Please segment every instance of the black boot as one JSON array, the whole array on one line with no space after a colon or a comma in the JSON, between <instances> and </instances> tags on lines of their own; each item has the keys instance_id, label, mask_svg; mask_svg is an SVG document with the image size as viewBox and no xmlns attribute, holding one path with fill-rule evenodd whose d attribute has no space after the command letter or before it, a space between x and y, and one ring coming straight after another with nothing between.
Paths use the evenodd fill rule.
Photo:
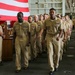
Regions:
<instances>
[{"instance_id":1,"label":"black boot","mask_svg":"<svg viewBox=\"0 0 75 75\"><path fill-rule=\"evenodd\" d=\"M53 75L53 71L51 71L50 70L49 75Z\"/></svg>"},{"instance_id":2,"label":"black boot","mask_svg":"<svg viewBox=\"0 0 75 75\"><path fill-rule=\"evenodd\" d=\"M1 60L0 62L0 66L3 66L3 62Z\"/></svg>"}]
</instances>

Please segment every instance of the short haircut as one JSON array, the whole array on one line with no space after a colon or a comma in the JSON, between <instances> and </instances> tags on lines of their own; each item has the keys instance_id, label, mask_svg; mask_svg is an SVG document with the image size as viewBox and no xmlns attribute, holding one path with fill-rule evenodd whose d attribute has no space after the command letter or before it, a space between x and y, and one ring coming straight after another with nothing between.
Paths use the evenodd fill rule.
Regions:
<instances>
[{"instance_id":1,"label":"short haircut","mask_svg":"<svg viewBox=\"0 0 75 75\"><path fill-rule=\"evenodd\" d=\"M30 15L29 17L28 15L28 20L31 16L32 20L34 18Z\"/></svg>"},{"instance_id":2,"label":"short haircut","mask_svg":"<svg viewBox=\"0 0 75 75\"><path fill-rule=\"evenodd\" d=\"M51 8L50 11L52 10L56 11L56 9L55 8Z\"/></svg>"},{"instance_id":3,"label":"short haircut","mask_svg":"<svg viewBox=\"0 0 75 75\"><path fill-rule=\"evenodd\" d=\"M18 12L17 15L18 16L20 14L22 14L23 17L23 13L22 12Z\"/></svg>"}]
</instances>

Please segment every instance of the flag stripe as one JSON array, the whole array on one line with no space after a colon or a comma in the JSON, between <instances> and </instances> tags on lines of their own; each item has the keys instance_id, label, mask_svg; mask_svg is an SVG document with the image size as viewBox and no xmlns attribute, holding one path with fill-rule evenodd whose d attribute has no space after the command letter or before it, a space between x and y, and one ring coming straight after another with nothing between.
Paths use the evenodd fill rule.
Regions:
<instances>
[{"instance_id":1,"label":"flag stripe","mask_svg":"<svg viewBox=\"0 0 75 75\"><path fill-rule=\"evenodd\" d=\"M0 15L0 20L4 20L2 21L8 20L13 21L17 21L17 17L15 16L10 16ZM24 20L28 20L28 17L24 17Z\"/></svg>"},{"instance_id":2,"label":"flag stripe","mask_svg":"<svg viewBox=\"0 0 75 75\"><path fill-rule=\"evenodd\" d=\"M14 6L23 7L30 7L28 6L28 2L26 3L18 2L14 0L0 0L0 3L2 3Z\"/></svg>"},{"instance_id":3,"label":"flag stripe","mask_svg":"<svg viewBox=\"0 0 75 75\"><path fill-rule=\"evenodd\" d=\"M12 10L15 11L28 12L29 12L29 8L27 7L28 8L23 7L25 8L14 6L9 5L1 3L0 4L0 9ZM15 8L15 9L14 10L14 8Z\"/></svg>"},{"instance_id":4,"label":"flag stripe","mask_svg":"<svg viewBox=\"0 0 75 75\"><path fill-rule=\"evenodd\" d=\"M0 10L1 11L0 14L10 16L16 16L19 11L15 11L11 10L13 11L1 9ZM28 12L23 12L24 16L26 16L26 17L30 15L30 13Z\"/></svg>"},{"instance_id":5,"label":"flag stripe","mask_svg":"<svg viewBox=\"0 0 75 75\"><path fill-rule=\"evenodd\" d=\"M23 2L27 3L29 1L27 0L14 0L19 2Z\"/></svg>"}]
</instances>

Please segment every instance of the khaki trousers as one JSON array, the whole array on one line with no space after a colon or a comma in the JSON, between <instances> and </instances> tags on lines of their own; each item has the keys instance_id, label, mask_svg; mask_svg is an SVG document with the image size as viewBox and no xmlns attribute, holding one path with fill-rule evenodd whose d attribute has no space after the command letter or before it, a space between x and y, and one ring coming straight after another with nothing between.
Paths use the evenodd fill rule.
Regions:
<instances>
[{"instance_id":1,"label":"khaki trousers","mask_svg":"<svg viewBox=\"0 0 75 75\"><path fill-rule=\"evenodd\" d=\"M29 61L28 56L28 51L26 47L27 41L28 40L24 38L26 37L22 38L16 37L15 44L16 56L16 69L19 70L21 69L21 51L23 55L24 67L28 67L28 59Z\"/></svg>"},{"instance_id":2,"label":"khaki trousers","mask_svg":"<svg viewBox=\"0 0 75 75\"><path fill-rule=\"evenodd\" d=\"M44 36L42 36L42 52L46 52L47 50L47 45L45 39L44 41Z\"/></svg>"},{"instance_id":3,"label":"khaki trousers","mask_svg":"<svg viewBox=\"0 0 75 75\"><path fill-rule=\"evenodd\" d=\"M59 64L60 49L59 42L60 41L57 41L55 37L49 37L45 38L47 39L47 46L48 52L47 50L48 56L48 62L50 67L50 71L54 71L55 68L58 68Z\"/></svg>"},{"instance_id":4,"label":"khaki trousers","mask_svg":"<svg viewBox=\"0 0 75 75\"><path fill-rule=\"evenodd\" d=\"M28 59L31 60L31 49L30 45L26 47L28 51Z\"/></svg>"},{"instance_id":5,"label":"khaki trousers","mask_svg":"<svg viewBox=\"0 0 75 75\"><path fill-rule=\"evenodd\" d=\"M31 36L30 40L31 44L31 55L32 59L37 57L37 53L36 46L36 35L32 36Z\"/></svg>"},{"instance_id":6,"label":"khaki trousers","mask_svg":"<svg viewBox=\"0 0 75 75\"><path fill-rule=\"evenodd\" d=\"M2 40L3 40L1 36L0 37L0 63L2 60Z\"/></svg>"},{"instance_id":7,"label":"khaki trousers","mask_svg":"<svg viewBox=\"0 0 75 75\"><path fill-rule=\"evenodd\" d=\"M59 43L60 47L60 58L59 56L60 60L62 60L63 52L64 43L63 40L62 42L63 38L60 38L59 42L61 43Z\"/></svg>"},{"instance_id":8,"label":"khaki trousers","mask_svg":"<svg viewBox=\"0 0 75 75\"><path fill-rule=\"evenodd\" d=\"M42 42L41 44L42 40L42 37L38 37L37 39L36 37L36 45L37 51L38 53L42 53Z\"/></svg>"}]
</instances>

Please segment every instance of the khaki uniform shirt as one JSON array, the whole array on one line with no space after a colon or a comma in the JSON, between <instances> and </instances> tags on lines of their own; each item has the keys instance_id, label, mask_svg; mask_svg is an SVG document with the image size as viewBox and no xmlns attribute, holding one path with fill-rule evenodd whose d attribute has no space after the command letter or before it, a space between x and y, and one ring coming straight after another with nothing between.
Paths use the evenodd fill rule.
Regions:
<instances>
[{"instance_id":1,"label":"khaki uniform shirt","mask_svg":"<svg viewBox=\"0 0 75 75\"><path fill-rule=\"evenodd\" d=\"M33 36L37 33L36 32L37 24L35 22L31 22L33 23L30 23L30 35Z\"/></svg>"},{"instance_id":2,"label":"khaki uniform shirt","mask_svg":"<svg viewBox=\"0 0 75 75\"><path fill-rule=\"evenodd\" d=\"M41 29L42 31L43 25L41 21L39 21L35 23L37 23L36 33L38 33L36 34L40 33Z\"/></svg>"},{"instance_id":3,"label":"khaki uniform shirt","mask_svg":"<svg viewBox=\"0 0 75 75\"><path fill-rule=\"evenodd\" d=\"M65 31L71 30L70 29L70 23L67 21L65 21L65 27L66 27Z\"/></svg>"},{"instance_id":4,"label":"khaki uniform shirt","mask_svg":"<svg viewBox=\"0 0 75 75\"><path fill-rule=\"evenodd\" d=\"M66 22L67 21L61 21L61 30L62 28L65 32L66 30L66 24L65 26Z\"/></svg>"},{"instance_id":5,"label":"khaki uniform shirt","mask_svg":"<svg viewBox=\"0 0 75 75\"><path fill-rule=\"evenodd\" d=\"M44 24L44 28L46 31L46 37L53 37L57 35L57 33L58 35L61 29L61 20L57 18L54 19L56 20L52 20L49 18L45 20Z\"/></svg>"},{"instance_id":6,"label":"khaki uniform shirt","mask_svg":"<svg viewBox=\"0 0 75 75\"><path fill-rule=\"evenodd\" d=\"M24 38L28 36L29 31L30 27L28 22L24 21L23 23L15 22L13 28L13 34L15 32L17 37L22 38Z\"/></svg>"}]
</instances>

